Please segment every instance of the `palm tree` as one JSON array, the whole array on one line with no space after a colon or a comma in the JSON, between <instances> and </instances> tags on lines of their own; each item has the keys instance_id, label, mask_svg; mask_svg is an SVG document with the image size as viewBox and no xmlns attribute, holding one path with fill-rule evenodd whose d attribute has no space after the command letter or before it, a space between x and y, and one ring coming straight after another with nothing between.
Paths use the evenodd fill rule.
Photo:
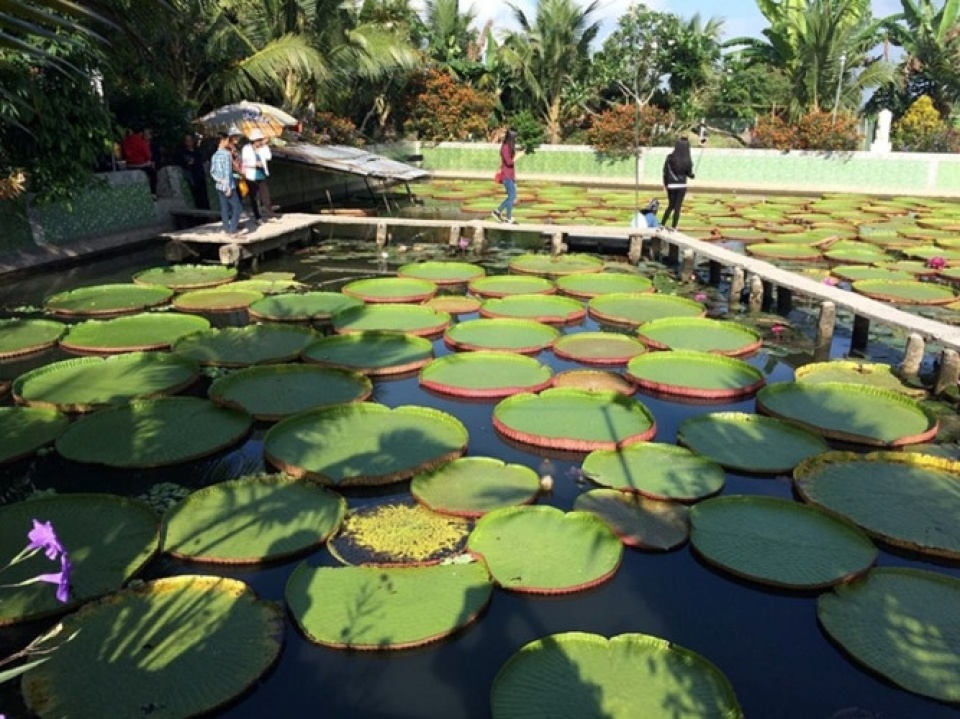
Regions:
<instances>
[{"instance_id":1,"label":"palm tree","mask_svg":"<svg viewBox=\"0 0 960 719\"><path fill-rule=\"evenodd\" d=\"M563 119L570 107L565 102L565 89L585 74L589 59L589 48L599 30L599 23L590 20L601 2L595 0L582 9L572 0L540 0L532 22L518 6L509 4L521 31L509 34L505 43L507 52L504 57L514 72L519 86L527 95L536 112L543 119L549 143L560 142Z\"/></svg>"},{"instance_id":2,"label":"palm tree","mask_svg":"<svg viewBox=\"0 0 960 719\"><path fill-rule=\"evenodd\" d=\"M667 48L670 71L669 86L673 109L680 119L687 121L701 116L709 93L715 90L718 83L721 54L721 38L724 23L723 19L712 17L704 21L697 12L689 19L680 21L674 43Z\"/></svg>"},{"instance_id":3,"label":"palm tree","mask_svg":"<svg viewBox=\"0 0 960 719\"><path fill-rule=\"evenodd\" d=\"M471 59L472 48L477 46L477 33L470 28L476 19L476 14L472 7L461 13L459 0L426 0L425 7L426 53L433 60L445 65Z\"/></svg>"}]
</instances>

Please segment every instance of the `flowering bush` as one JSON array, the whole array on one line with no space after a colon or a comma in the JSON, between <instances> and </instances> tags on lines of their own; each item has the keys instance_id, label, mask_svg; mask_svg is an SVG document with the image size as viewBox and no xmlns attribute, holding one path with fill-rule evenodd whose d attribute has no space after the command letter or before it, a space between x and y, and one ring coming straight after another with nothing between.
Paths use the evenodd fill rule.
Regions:
<instances>
[{"instance_id":1,"label":"flowering bush","mask_svg":"<svg viewBox=\"0 0 960 719\"><path fill-rule=\"evenodd\" d=\"M834 121L833 113L817 110L811 110L795 122L790 122L777 115L772 115L758 118L753 134L751 146L756 148L785 150L850 151L857 149L860 142L857 117L847 113L838 113Z\"/></svg>"},{"instance_id":2,"label":"flowering bush","mask_svg":"<svg viewBox=\"0 0 960 719\"><path fill-rule=\"evenodd\" d=\"M617 104L596 116L586 134L587 142L600 154L615 157L622 157L634 154L638 146L643 147L655 144L664 135L662 128L666 128L670 122L669 113L653 105L646 105L639 110L639 145L637 144L638 134L637 115L635 106L631 104Z\"/></svg>"},{"instance_id":3,"label":"flowering bush","mask_svg":"<svg viewBox=\"0 0 960 719\"><path fill-rule=\"evenodd\" d=\"M892 143L895 150L917 152L960 152L960 132L943 119L928 96L924 95L917 99L894 125L892 135Z\"/></svg>"},{"instance_id":4,"label":"flowering bush","mask_svg":"<svg viewBox=\"0 0 960 719\"><path fill-rule=\"evenodd\" d=\"M422 89L415 97L409 119L406 124L407 130L418 134L421 139L433 141L456 141L486 138L497 102L493 94L479 91L465 83L457 82L450 74L429 68L421 79Z\"/></svg>"},{"instance_id":5,"label":"flowering bush","mask_svg":"<svg viewBox=\"0 0 960 719\"><path fill-rule=\"evenodd\" d=\"M306 140L318 144L335 144L353 146L360 146L364 144L363 138L357 131L356 125L348 118L335 115L330 112L318 112L313 119L312 127L305 129L303 135Z\"/></svg>"}]
</instances>

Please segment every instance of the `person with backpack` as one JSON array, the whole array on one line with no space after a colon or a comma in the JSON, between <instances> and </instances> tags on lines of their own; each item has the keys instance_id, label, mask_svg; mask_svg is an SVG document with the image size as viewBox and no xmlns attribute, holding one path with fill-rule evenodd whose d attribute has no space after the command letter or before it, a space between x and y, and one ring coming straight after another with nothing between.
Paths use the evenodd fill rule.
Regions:
<instances>
[{"instance_id":1,"label":"person with backpack","mask_svg":"<svg viewBox=\"0 0 960 719\"><path fill-rule=\"evenodd\" d=\"M689 141L685 137L681 137L677 141L672 152L666 158L663 167L663 184L667 194L668 204L660 223L666 228L668 219L672 216L672 223L669 228L676 231L679 221L683 202L687 188L687 179L695 179Z\"/></svg>"}]
</instances>

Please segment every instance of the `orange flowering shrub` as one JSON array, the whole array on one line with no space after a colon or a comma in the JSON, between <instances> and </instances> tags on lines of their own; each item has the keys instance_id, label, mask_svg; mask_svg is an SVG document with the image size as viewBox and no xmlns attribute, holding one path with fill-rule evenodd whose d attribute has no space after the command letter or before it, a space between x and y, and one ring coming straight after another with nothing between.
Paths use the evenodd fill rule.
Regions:
<instances>
[{"instance_id":1,"label":"orange flowering shrub","mask_svg":"<svg viewBox=\"0 0 960 719\"><path fill-rule=\"evenodd\" d=\"M490 127L497 99L490 93L479 91L466 84L457 82L450 74L429 68L422 78L422 90L416 95L406 126L407 131L416 132L421 139L433 141L459 141L473 139L485 139Z\"/></svg>"},{"instance_id":2,"label":"orange flowering shrub","mask_svg":"<svg viewBox=\"0 0 960 719\"><path fill-rule=\"evenodd\" d=\"M782 150L847 151L856 150L861 142L857 117L848 113L839 112L834 120L832 112L812 110L795 122L790 122L776 115L758 118L751 143L751 147Z\"/></svg>"},{"instance_id":3,"label":"orange flowering shrub","mask_svg":"<svg viewBox=\"0 0 960 719\"><path fill-rule=\"evenodd\" d=\"M637 131L636 107L631 104L617 104L595 116L591 125L586 132L586 140L599 154L620 157L631 155L636 151ZM646 105L640 109L639 126L639 147L645 147L656 143L670 123L669 113L653 105Z\"/></svg>"}]
</instances>

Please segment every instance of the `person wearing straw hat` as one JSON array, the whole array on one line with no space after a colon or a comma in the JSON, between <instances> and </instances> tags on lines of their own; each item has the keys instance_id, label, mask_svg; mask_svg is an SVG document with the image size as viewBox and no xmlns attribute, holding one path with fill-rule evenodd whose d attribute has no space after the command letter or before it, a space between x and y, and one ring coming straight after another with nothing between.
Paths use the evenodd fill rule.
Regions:
<instances>
[{"instance_id":1,"label":"person wearing straw hat","mask_svg":"<svg viewBox=\"0 0 960 719\"><path fill-rule=\"evenodd\" d=\"M251 209L253 213L255 224L259 225L263 222L259 205L259 183L266 179L264 164L258 154L258 147L266 142L266 135L258 128L254 128L247 136L248 142L241 148L241 160L243 176L247 183Z\"/></svg>"}]
</instances>

